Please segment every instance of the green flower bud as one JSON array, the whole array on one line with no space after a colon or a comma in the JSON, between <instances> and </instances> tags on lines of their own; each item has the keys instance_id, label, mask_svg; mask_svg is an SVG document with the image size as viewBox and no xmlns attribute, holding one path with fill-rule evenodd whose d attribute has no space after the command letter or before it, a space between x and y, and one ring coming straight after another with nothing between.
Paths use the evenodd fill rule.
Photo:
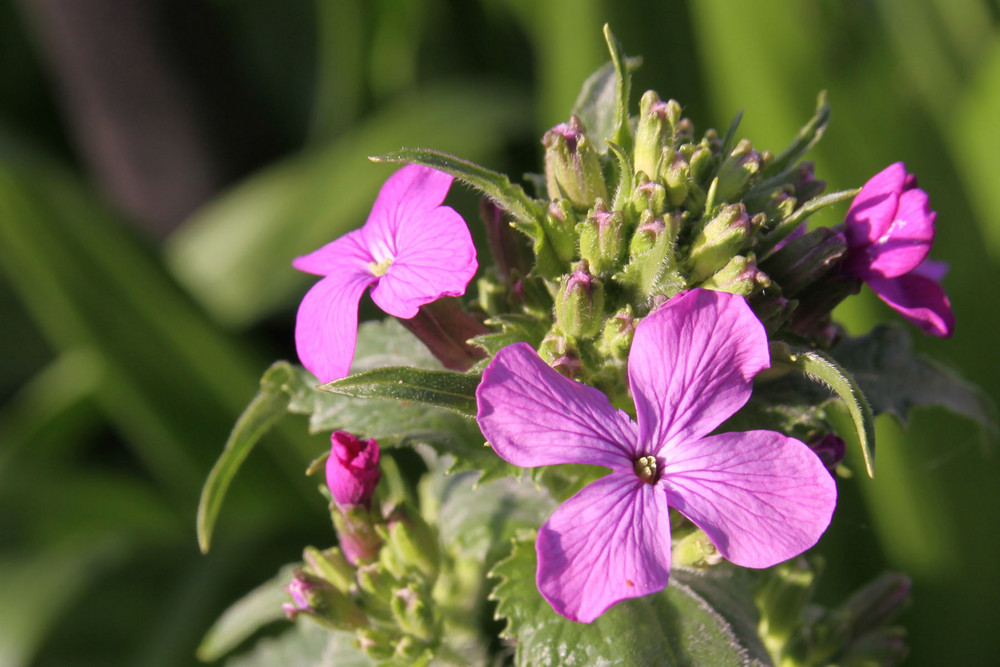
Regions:
<instances>
[{"instance_id":1,"label":"green flower bud","mask_svg":"<svg viewBox=\"0 0 1000 667\"><path fill-rule=\"evenodd\" d=\"M911 580L904 574L893 572L886 572L853 594L838 611L847 623L849 636L853 638L861 637L876 629L887 626L910 602Z\"/></svg>"},{"instance_id":2,"label":"green flower bud","mask_svg":"<svg viewBox=\"0 0 1000 667\"><path fill-rule=\"evenodd\" d=\"M666 212L667 194L665 187L659 183L648 180L643 180L637 184L633 191L632 197L629 203L630 208L636 216L648 212L656 216L661 216Z\"/></svg>"},{"instance_id":3,"label":"green flower bud","mask_svg":"<svg viewBox=\"0 0 1000 667\"><path fill-rule=\"evenodd\" d=\"M681 206L688 197L690 170L687 160L679 153L668 148L664 153L663 158L664 169L662 175L666 188L666 196L670 206L676 208Z\"/></svg>"},{"instance_id":4,"label":"green flower bud","mask_svg":"<svg viewBox=\"0 0 1000 667\"><path fill-rule=\"evenodd\" d=\"M598 345L598 351L605 356L620 360L627 359L638 321L635 317L631 305L627 305L605 322Z\"/></svg>"},{"instance_id":5,"label":"green flower bud","mask_svg":"<svg viewBox=\"0 0 1000 667\"><path fill-rule=\"evenodd\" d=\"M707 182L712 169L713 157L712 151L706 146L700 146L695 148L688 159L690 179L695 183L702 184Z\"/></svg>"},{"instance_id":6,"label":"green flower bud","mask_svg":"<svg viewBox=\"0 0 1000 667\"><path fill-rule=\"evenodd\" d=\"M639 116L636 134L634 158L634 173L644 172L651 179L657 178L659 161L664 148L673 146L676 139L678 126L681 119L681 106L675 101L662 102L655 91L647 91L641 99Z\"/></svg>"},{"instance_id":7,"label":"green flower bud","mask_svg":"<svg viewBox=\"0 0 1000 667\"><path fill-rule=\"evenodd\" d=\"M356 574L359 589L372 598L387 603L393 591L400 586L399 580L380 562L364 564L358 568Z\"/></svg>"},{"instance_id":8,"label":"green flower bud","mask_svg":"<svg viewBox=\"0 0 1000 667\"><path fill-rule=\"evenodd\" d=\"M387 544L395 562L405 572L418 571L428 582L436 579L440 562L440 552L437 535L414 508L397 509L390 518L387 531Z\"/></svg>"},{"instance_id":9,"label":"green flower bud","mask_svg":"<svg viewBox=\"0 0 1000 667\"><path fill-rule=\"evenodd\" d=\"M565 198L572 202L575 207L588 210L599 198L607 199L607 189L597 152L586 136L583 124L575 114L568 123L559 124L544 135L543 142L545 149L546 180L549 198L554 200Z\"/></svg>"},{"instance_id":10,"label":"green flower bud","mask_svg":"<svg viewBox=\"0 0 1000 667\"><path fill-rule=\"evenodd\" d=\"M357 636L361 650L370 658L378 662L388 661L394 657L396 651L392 637L388 633L381 631L368 628L357 631Z\"/></svg>"},{"instance_id":11,"label":"green flower bud","mask_svg":"<svg viewBox=\"0 0 1000 667\"><path fill-rule=\"evenodd\" d=\"M591 272L595 275L614 272L620 268L626 246L624 217L620 211L607 211L602 202L598 203L585 221L577 225L581 258L587 261Z\"/></svg>"},{"instance_id":12,"label":"green flower bud","mask_svg":"<svg viewBox=\"0 0 1000 667\"><path fill-rule=\"evenodd\" d=\"M367 615L345 594L320 577L307 573L302 570L296 570L291 581L285 588L294 602L282 606L290 621L301 615L305 615L326 625L339 628L353 628L366 627L368 623Z\"/></svg>"},{"instance_id":13,"label":"green flower bud","mask_svg":"<svg viewBox=\"0 0 1000 667\"><path fill-rule=\"evenodd\" d=\"M376 558L381 544L381 540L375 530L372 512L362 506L339 508L334 504L331 509L331 515L340 543L341 549L350 562L355 564L372 560Z\"/></svg>"},{"instance_id":14,"label":"green flower bud","mask_svg":"<svg viewBox=\"0 0 1000 667\"><path fill-rule=\"evenodd\" d=\"M418 592L414 586L410 585L394 592L390 602L390 608L399 628L408 634L424 641L432 639L436 634L436 624L432 609Z\"/></svg>"},{"instance_id":15,"label":"green flower bud","mask_svg":"<svg viewBox=\"0 0 1000 667\"><path fill-rule=\"evenodd\" d=\"M564 264L570 262L575 257L577 240L576 227L578 220L572 204L569 200L561 199L550 203L546 216L542 224L546 237L550 242L557 259Z\"/></svg>"},{"instance_id":16,"label":"green flower bud","mask_svg":"<svg viewBox=\"0 0 1000 667\"><path fill-rule=\"evenodd\" d=\"M751 221L742 203L723 206L714 218L705 223L692 242L689 255L692 283L701 282L726 265L748 242L751 232Z\"/></svg>"},{"instance_id":17,"label":"green flower bud","mask_svg":"<svg viewBox=\"0 0 1000 667\"><path fill-rule=\"evenodd\" d=\"M700 530L694 530L674 543L672 548L671 561L673 566L696 567L706 567L717 564L722 558L715 546L704 532Z\"/></svg>"},{"instance_id":18,"label":"green flower bud","mask_svg":"<svg viewBox=\"0 0 1000 667\"><path fill-rule=\"evenodd\" d=\"M847 242L843 232L824 227L785 242L762 263L762 267L782 288L782 293L791 298L801 294L804 290L825 277L844 255L847 249Z\"/></svg>"},{"instance_id":19,"label":"green flower bud","mask_svg":"<svg viewBox=\"0 0 1000 667\"><path fill-rule=\"evenodd\" d=\"M719 182L717 193L718 201L737 201L749 188L753 177L759 172L761 165L760 155L754 150L750 141L743 138L721 164L717 175Z\"/></svg>"},{"instance_id":20,"label":"green flower bud","mask_svg":"<svg viewBox=\"0 0 1000 667\"><path fill-rule=\"evenodd\" d=\"M355 569L348 561L339 548L335 547L322 551L308 545L304 550L303 558L314 573L327 581L342 592L348 593L355 581Z\"/></svg>"},{"instance_id":21,"label":"green flower bud","mask_svg":"<svg viewBox=\"0 0 1000 667\"><path fill-rule=\"evenodd\" d=\"M587 261L582 259L573 272L562 278L555 306L556 321L560 329L567 334L579 338L591 338L599 332L604 317L604 292L601 282L589 274Z\"/></svg>"},{"instance_id":22,"label":"green flower bud","mask_svg":"<svg viewBox=\"0 0 1000 667\"><path fill-rule=\"evenodd\" d=\"M756 602L761 614L759 630L762 638L773 653L776 648L779 652L791 636L803 623L803 612L810 601L816 584L818 573L805 558L799 557L773 568L769 573L767 578L757 591Z\"/></svg>"},{"instance_id":23,"label":"green flower bud","mask_svg":"<svg viewBox=\"0 0 1000 667\"><path fill-rule=\"evenodd\" d=\"M538 350L539 356L554 369L563 375L572 379L579 378L583 371L583 366L579 352L572 340L563 335L556 333L550 333L543 340Z\"/></svg>"},{"instance_id":24,"label":"green flower bud","mask_svg":"<svg viewBox=\"0 0 1000 667\"><path fill-rule=\"evenodd\" d=\"M770 286L771 281L767 274L757 268L755 256L751 253L747 256L737 255L731 259L729 263L702 283L701 287L748 297Z\"/></svg>"}]
</instances>

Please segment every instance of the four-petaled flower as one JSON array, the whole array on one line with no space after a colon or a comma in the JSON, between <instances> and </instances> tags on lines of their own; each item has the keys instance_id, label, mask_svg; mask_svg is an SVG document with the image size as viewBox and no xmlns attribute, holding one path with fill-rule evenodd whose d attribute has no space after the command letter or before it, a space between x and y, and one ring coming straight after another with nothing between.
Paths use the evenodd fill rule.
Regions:
<instances>
[{"instance_id":1,"label":"four-petaled flower","mask_svg":"<svg viewBox=\"0 0 1000 667\"><path fill-rule=\"evenodd\" d=\"M498 455L521 468L574 462L609 467L612 472L587 486L559 507L542 527L536 540L538 589L558 613L570 619L589 623L618 601L661 591L668 583L671 553L670 506L704 530L722 556L742 567L763 568L784 561L812 547L828 526L836 501L836 484L814 452L798 440L767 430L708 435L750 399L752 377L770 365L765 329L741 297L697 288L675 297L638 324L628 362L628 375L636 407L637 423L615 408L601 391L565 378L545 364L531 347L521 342L500 350L484 373L477 392L479 425Z\"/></svg>"},{"instance_id":2,"label":"four-petaled flower","mask_svg":"<svg viewBox=\"0 0 1000 667\"><path fill-rule=\"evenodd\" d=\"M293 261L295 269L325 277L310 289L301 302L296 318L295 337L297 351L302 364L324 383L347 376L353 358L357 335L357 309L362 294L369 285L373 301L388 314L405 319L414 317L420 307L441 297L461 295L478 268L475 249L463 218L451 208L441 205L453 180L452 176L426 167L410 165L397 171L382 187L365 225L314 251Z\"/></svg>"},{"instance_id":3,"label":"four-petaled flower","mask_svg":"<svg viewBox=\"0 0 1000 667\"><path fill-rule=\"evenodd\" d=\"M917 187L916 178L906 172L903 162L896 162L872 177L863 187L850 206L845 222L848 251L844 259L844 273L865 281L881 299L905 318L926 332L941 337L949 337L954 331L954 317L949 300L940 283L947 269L946 264L926 259L934 239L936 213L929 208L927 193Z\"/></svg>"}]
</instances>

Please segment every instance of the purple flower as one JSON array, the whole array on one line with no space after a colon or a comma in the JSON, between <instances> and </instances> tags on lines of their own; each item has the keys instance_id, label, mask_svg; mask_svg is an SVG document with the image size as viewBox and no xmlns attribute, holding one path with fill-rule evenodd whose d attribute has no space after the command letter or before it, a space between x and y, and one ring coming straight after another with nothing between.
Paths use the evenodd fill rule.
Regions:
<instances>
[{"instance_id":1,"label":"purple flower","mask_svg":"<svg viewBox=\"0 0 1000 667\"><path fill-rule=\"evenodd\" d=\"M373 439L363 441L351 434L343 431L334 431L331 436L331 451L326 463L326 480L334 500L342 510L354 506L369 507L372 497L381 475L378 467L380 451L377 442Z\"/></svg>"},{"instance_id":2,"label":"purple flower","mask_svg":"<svg viewBox=\"0 0 1000 667\"><path fill-rule=\"evenodd\" d=\"M896 162L871 178L863 187L850 206L845 223L848 251L844 258L844 273L865 281L881 299L905 318L926 332L941 337L950 337L954 329L954 317L950 303L940 283L947 266L926 259L934 238L936 213L929 208L927 193L917 187L915 175L908 174L902 162Z\"/></svg>"},{"instance_id":3,"label":"purple flower","mask_svg":"<svg viewBox=\"0 0 1000 667\"><path fill-rule=\"evenodd\" d=\"M538 557L537 586L559 615L588 623L621 600L657 592L667 586L671 558L670 506L684 514L707 534L722 556L743 567L766 568L811 548L828 526L836 501L836 485L817 456L804 443L769 430L708 435L749 400L752 378L770 363L765 329L740 296L696 288L678 295L638 324L629 357L628 371L638 422L613 406L599 390L567 379L548 367L528 345L520 343L502 349L487 368L477 392L479 426L500 457L523 468L574 462L609 467L613 472L587 486L563 504L540 529L536 544Z\"/></svg>"},{"instance_id":4,"label":"purple flower","mask_svg":"<svg viewBox=\"0 0 1000 667\"><path fill-rule=\"evenodd\" d=\"M453 179L450 175L421 166L409 165L397 171L382 187L365 225L307 255L296 258L292 263L296 269L325 277L309 290L298 308L295 332L296 347L301 363L324 383L347 376L353 357L357 334L357 310L361 295L371 285L371 298L388 314L405 319L413 318L420 307L441 297L461 295L477 269L476 252L463 218L450 207L441 206Z\"/></svg>"}]
</instances>

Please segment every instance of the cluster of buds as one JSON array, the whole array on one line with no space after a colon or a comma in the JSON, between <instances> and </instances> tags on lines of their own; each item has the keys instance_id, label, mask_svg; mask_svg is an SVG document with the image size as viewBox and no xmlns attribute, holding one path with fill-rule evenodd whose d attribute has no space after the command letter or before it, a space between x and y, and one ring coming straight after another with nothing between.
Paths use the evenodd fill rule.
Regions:
<instances>
[{"instance_id":1,"label":"cluster of buds","mask_svg":"<svg viewBox=\"0 0 1000 667\"><path fill-rule=\"evenodd\" d=\"M293 620L302 615L327 627L354 632L363 651L374 660L418 664L431 655L440 642L441 624L431 593L438 576L440 557L437 535L414 507L381 502L376 492L381 478L379 445L374 439L362 440L349 433L337 431L331 435L331 449L325 463L327 487L331 498L330 510L340 545L323 551L308 546L303 553L304 565L295 571L286 589L293 602L284 605L285 614Z\"/></svg>"},{"instance_id":2,"label":"cluster of buds","mask_svg":"<svg viewBox=\"0 0 1000 667\"><path fill-rule=\"evenodd\" d=\"M779 156L756 149L750 141L735 139L736 122L723 138L711 128L696 140L694 126L675 100L663 101L651 90L642 96L629 155L617 145L592 136L577 115L544 134L546 209L534 242L536 266L525 274L524 246L518 246L501 210L491 203L482 210L492 249L499 252L497 273L480 280L480 304L494 323L509 324L510 312L535 319L545 332L533 343L547 362L562 373L602 389L612 397L624 400L623 365L637 321L679 292L696 286L743 295L772 335L787 331L822 347L834 341L828 314L841 299L858 290L860 283L837 269L849 247L842 229L820 229L807 233L802 221L827 202L818 198L826 185L814 177L812 164L795 162L804 149ZM815 135L822 133L821 121L813 119ZM816 118L825 119L824 99ZM545 295L528 302L525 293Z\"/></svg>"}]
</instances>

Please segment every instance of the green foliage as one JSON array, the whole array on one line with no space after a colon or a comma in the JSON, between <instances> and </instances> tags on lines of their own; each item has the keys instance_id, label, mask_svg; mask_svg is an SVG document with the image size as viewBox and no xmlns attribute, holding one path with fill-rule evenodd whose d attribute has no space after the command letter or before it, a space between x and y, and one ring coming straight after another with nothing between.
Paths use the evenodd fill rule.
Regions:
<instances>
[{"instance_id":1,"label":"green foliage","mask_svg":"<svg viewBox=\"0 0 1000 667\"><path fill-rule=\"evenodd\" d=\"M354 398L371 399L388 399L405 402L413 401L450 410L467 417L474 418L476 414L475 390L481 380L479 375L453 372L416 369L404 367L384 367L351 376L319 386L322 390Z\"/></svg>"},{"instance_id":2,"label":"green foliage","mask_svg":"<svg viewBox=\"0 0 1000 667\"><path fill-rule=\"evenodd\" d=\"M509 619L504 635L516 640L518 665L613 664L702 665L769 665L770 661L756 634L756 620L748 615L749 589L741 585L733 586L734 569L707 575L674 571L674 579L664 592L619 603L589 625L578 623L559 617L537 591L534 579L536 560L533 535L523 534L513 541L513 553L493 569L491 576L501 580L491 596L498 602L497 615Z\"/></svg>"}]
</instances>

